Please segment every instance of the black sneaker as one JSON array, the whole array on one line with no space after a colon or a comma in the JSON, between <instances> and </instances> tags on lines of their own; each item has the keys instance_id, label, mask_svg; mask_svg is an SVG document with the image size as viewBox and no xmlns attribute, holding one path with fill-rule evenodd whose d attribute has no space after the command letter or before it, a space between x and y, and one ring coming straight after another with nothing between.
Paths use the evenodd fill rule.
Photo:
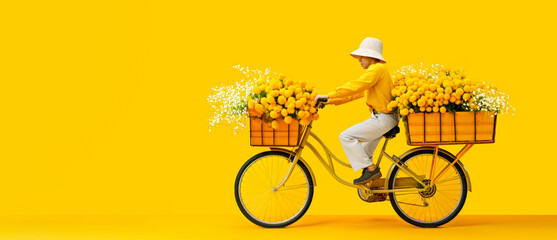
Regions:
<instances>
[{"instance_id":1,"label":"black sneaker","mask_svg":"<svg viewBox=\"0 0 557 240\"><path fill-rule=\"evenodd\" d=\"M367 168L364 168L362 172L362 176L360 178L354 179L353 183L357 185L362 184L364 184L370 181L372 181L380 178L382 175L378 166L375 169L371 171L367 170Z\"/></svg>"}]
</instances>

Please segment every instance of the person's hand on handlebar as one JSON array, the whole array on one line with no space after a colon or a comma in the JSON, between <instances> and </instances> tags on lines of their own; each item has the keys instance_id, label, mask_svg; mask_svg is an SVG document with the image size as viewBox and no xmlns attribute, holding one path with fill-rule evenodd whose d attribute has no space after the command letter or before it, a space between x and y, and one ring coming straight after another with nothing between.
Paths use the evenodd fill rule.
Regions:
<instances>
[{"instance_id":1,"label":"person's hand on handlebar","mask_svg":"<svg viewBox=\"0 0 557 240\"><path fill-rule=\"evenodd\" d=\"M316 103L317 105L317 100L320 99L326 99L328 100L329 96L327 95L316 95L316 96L313 102L315 107ZM324 102L326 105L327 101Z\"/></svg>"}]
</instances>

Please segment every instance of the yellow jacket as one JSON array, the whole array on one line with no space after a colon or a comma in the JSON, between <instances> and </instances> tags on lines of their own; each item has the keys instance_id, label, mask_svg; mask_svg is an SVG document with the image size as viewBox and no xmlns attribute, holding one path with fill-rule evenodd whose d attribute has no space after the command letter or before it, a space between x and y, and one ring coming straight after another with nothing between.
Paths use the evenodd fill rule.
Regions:
<instances>
[{"instance_id":1,"label":"yellow jacket","mask_svg":"<svg viewBox=\"0 0 557 240\"><path fill-rule=\"evenodd\" d=\"M394 87L391 77L387 68L386 63L377 63L368 67L363 75L359 78L355 80L352 80L328 93L329 97L329 104L339 105L358 99L365 96L366 98L366 103L369 107L370 111L374 109L379 112L386 113L393 112L387 110L387 106L391 99L391 91Z\"/></svg>"}]
</instances>

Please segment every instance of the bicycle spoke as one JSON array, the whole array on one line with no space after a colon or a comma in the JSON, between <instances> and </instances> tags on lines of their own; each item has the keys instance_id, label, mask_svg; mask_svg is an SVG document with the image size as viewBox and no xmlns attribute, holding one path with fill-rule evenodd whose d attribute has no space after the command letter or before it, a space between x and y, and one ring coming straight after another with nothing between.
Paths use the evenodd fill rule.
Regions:
<instances>
[{"instance_id":1,"label":"bicycle spoke","mask_svg":"<svg viewBox=\"0 0 557 240\"><path fill-rule=\"evenodd\" d=\"M294 185L284 186L278 189L278 191L291 190L299 188L306 188L309 186L306 184L297 184L299 185Z\"/></svg>"},{"instance_id":2,"label":"bicycle spoke","mask_svg":"<svg viewBox=\"0 0 557 240\"><path fill-rule=\"evenodd\" d=\"M281 199L283 203L282 202L281 206L284 206L285 210L281 212L284 214L284 218L281 219L287 219L289 215L290 216L293 209L293 207L290 202L285 200L281 193L279 193L277 194L281 196L279 199Z\"/></svg>"},{"instance_id":3,"label":"bicycle spoke","mask_svg":"<svg viewBox=\"0 0 557 240\"><path fill-rule=\"evenodd\" d=\"M457 174L456 176L455 176L441 180L436 181L435 185L436 184L439 184L450 181L457 180L460 178Z\"/></svg>"}]
</instances>

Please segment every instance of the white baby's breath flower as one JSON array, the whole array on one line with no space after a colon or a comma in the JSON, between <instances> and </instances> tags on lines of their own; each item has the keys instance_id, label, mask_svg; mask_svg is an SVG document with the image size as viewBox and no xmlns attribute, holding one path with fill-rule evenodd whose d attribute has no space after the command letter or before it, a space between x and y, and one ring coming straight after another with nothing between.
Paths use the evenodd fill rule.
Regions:
<instances>
[{"instance_id":1,"label":"white baby's breath flower","mask_svg":"<svg viewBox=\"0 0 557 240\"><path fill-rule=\"evenodd\" d=\"M207 100L210 106L209 131L210 133L217 125L229 125L233 130L233 134L236 134L245 128L248 117L247 104L250 94L258 79L270 73L270 68L265 69L265 73L256 69L252 70L247 67L242 67L240 64L232 67L245 74L245 78L230 85L220 84L222 85L211 89L213 93L208 96Z\"/></svg>"},{"instance_id":2,"label":"white baby's breath flower","mask_svg":"<svg viewBox=\"0 0 557 240\"><path fill-rule=\"evenodd\" d=\"M514 116L515 109L510 103L508 95L497 88L493 87L486 86L486 89L479 88L471 93L476 99L477 108L476 111L486 111L495 112L495 114L506 114L510 113ZM465 101L466 110L472 110L469 105Z\"/></svg>"}]
</instances>

